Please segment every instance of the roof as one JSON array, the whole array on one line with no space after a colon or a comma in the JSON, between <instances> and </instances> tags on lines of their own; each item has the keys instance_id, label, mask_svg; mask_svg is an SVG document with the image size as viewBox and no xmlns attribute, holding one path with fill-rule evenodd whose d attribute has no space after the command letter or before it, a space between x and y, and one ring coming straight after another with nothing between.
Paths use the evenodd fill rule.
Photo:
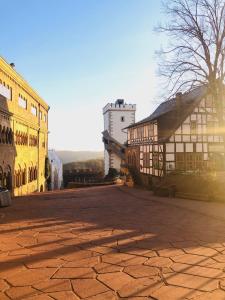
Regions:
<instances>
[{"instance_id":1,"label":"roof","mask_svg":"<svg viewBox=\"0 0 225 300\"><path fill-rule=\"evenodd\" d=\"M145 118L140 121L130 125L126 128L131 128L144 123L150 122L156 120L166 114L173 112L177 110L176 98L173 98L161 103L151 115ZM192 107L195 103L197 104L200 99L204 96L206 92L206 88L205 86L201 86L201 87L196 88L191 91L187 93L182 94L181 99L181 107L186 108L181 110L181 115L185 114L187 108L188 108Z\"/></svg>"}]
</instances>

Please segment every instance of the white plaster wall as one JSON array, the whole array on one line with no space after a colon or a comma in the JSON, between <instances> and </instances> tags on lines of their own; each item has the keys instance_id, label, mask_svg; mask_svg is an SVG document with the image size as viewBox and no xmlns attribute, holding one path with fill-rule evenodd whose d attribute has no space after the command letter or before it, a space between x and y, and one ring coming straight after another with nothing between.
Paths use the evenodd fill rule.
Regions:
<instances>
[{"instance_id":1,"label":"white plaster wall","mask_svg":"<svg viewBox=\"0 0 225 300\"><path fill-rule=\"evenodd\" d=\"M109 134L120 143L123 144L127 141L127 134L126 130L122 130L126 127L134 123L135 121L135 113L132 111L127 111L120 110L116 111L112 111L111 114L111 118L110 120L111 126ZM121 117L124 117L124 122L121 121Z\"/></svg>"},{"instance_id":2,"label":"white plaster wall","mask_svg":"<svg viewBox=\"0 0 225 300\"><path fill-rule=\"evenodd\" d=\"M116 154L112 153L111 155L112 161L112 165L111 167L116 169L119 173L120 169L121 163L121 160Z\"/></svg>"},{"instance_id":3,"label":"white plaster wall","mask_svg":"<svg viewBox=\"0 0 225 300\"><path fill-rule=\"evenodd\" d=\"M51 149L53 150L48 150L48 156L51 167L51 188L52 190L56 189L60 189L62 187L63 179L63 167L62 162L56 153L55 150ZM54 181L54 176L55 172L57 173L58 177L58 181L56 184Z\"/></svg>"},{"instance_id":4,"label":"white plaster wall","mask_svg":"<svg viewBox=\"0 0 225 300\"><path fill-rule=\"evenodd\" d=\"M109 170L109 160L110 158L107 150L104 150L104 174L107 175Z\"/></svg>"},{"instance_id":5,"label":"white plaster wall","mask_svg":"<svg viewBox=\"0 0 225 300\"><path fill-rule=\"evenodd\" d=\"M109 103L103 108L104 122L104 130L108 131L110 136L111 136L120 143L123 144L127 141L127 133L124 129L135 122L135 117L136 105L128 104L120 105L116 105L113 103ZM112 153L110 155L105 149L104 154L104 163L105 175L107 175L110 167L114 168L120 171L121 159L117 155ZM121 121L121 117L124 117L124 121ZM111 157L111 163L109 162Z\"/></svg>"},{"instance_id":6,"label":"white plaster wall","mask_svg":"<svg viewBox=\"0 0 225 300\"><path fill-rule=\"evenodd\" d=\"M109 114L110 116L109 112L108 112L104 114L104 130L107 130L109 133Z\"/></svg>"}]
</instances>

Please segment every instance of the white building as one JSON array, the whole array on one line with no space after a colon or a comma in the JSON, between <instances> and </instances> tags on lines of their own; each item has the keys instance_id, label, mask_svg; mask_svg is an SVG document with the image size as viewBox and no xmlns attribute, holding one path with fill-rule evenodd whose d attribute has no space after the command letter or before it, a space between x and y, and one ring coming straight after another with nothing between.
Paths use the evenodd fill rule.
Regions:
<instances>
[{"instance_id":1,"label":"white building","mask_svg":"<svg viewBox=\"0 0 225 300\"><path fill-rule=\"evenodd\" d=\"M51 167L51 175L50 180L51 178L50 189L52 190L59 189L62 187L63 183L63 165L61 160L58 156L55 150L51 149L52 150L48 150L48 156Z\"/></svg>"},{"instance_id":2,"label":"white building","mask_svg":"<svg viewBox=\"0 0 225 300\"><path fill-rule=\"evenodd\" d=\"M124 129L135 122L135 118L136 104L126 104L123 99L119 99L114 103L109 103L103 108L104 124L103 141L105 146L104 157L104 163L105 175L107 175L110 168L114 168L120 171L121 162L125 159L125 150L127 139L127 134Z\"/></svg>"}]
</instances>

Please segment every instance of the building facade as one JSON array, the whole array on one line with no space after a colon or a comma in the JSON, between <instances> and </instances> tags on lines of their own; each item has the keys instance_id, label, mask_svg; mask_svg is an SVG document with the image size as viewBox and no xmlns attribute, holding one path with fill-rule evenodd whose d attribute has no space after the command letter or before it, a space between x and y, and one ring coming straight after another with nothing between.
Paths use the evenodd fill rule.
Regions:
<instances>
[{"instance_id":1,"label":"building facade","mask_svg":"<svg viewBox=\"0 0 225 300\"><path fill-rule=\"evenodd\" d=\"M127 140L127 135L125 130L124 132L124 128L134 123L135 119L136 105L134 104L126 104L123 99L119 99L114 103L109 103L103 108L104 126L103 137L103 141L105 146L104 155L104 171L106 176L108 174L109 168L113 168L120 172L121 161L125 160L125 144Z\"/></svg>"},{"instance_id":2,"label":"building facade","mask_svg":"<svg viewBox=\"0 0 225 300\"><path fill-rule=\"evenodd\" d=\"M142 174L148 176L161 177L172 172L194 172L216 170L224 167L224 140L222 132L220 129L217 117L215 104L204 86L184 94L178 93L174 99L161 103L157 109L148 117L132 125L127 128L128 137L128 147L126 150L126 162L130 167L133 166Z\"/></svg>"},{"instance_id":3,"label":"building facade","mask_svg":"<svg viewBox=\"0 0 225 300\"><path fill-rule=\"evenodd\" d=\"M50 185L48 188L51 190L61 189L63 185L63 165L61 160L54 149L50 149L52 150L48 150L48 157L51 168L50 173L51 173L50 178Z\"/></svg>"},{"instance_id":4,"label":"building facade","mask_svg":"<svg viewBox=\"0 0 225 300\"><path fill-rule=\"evenodd\" d=\"M9 64L0 57L0 186L8 189L16 196L28 194L37 191L43 191L46 189L45 170L45 162L47 154L48 144L48 113L49 107L19 74L14 70L14 66Z\"/></svg>"}]
</instances>

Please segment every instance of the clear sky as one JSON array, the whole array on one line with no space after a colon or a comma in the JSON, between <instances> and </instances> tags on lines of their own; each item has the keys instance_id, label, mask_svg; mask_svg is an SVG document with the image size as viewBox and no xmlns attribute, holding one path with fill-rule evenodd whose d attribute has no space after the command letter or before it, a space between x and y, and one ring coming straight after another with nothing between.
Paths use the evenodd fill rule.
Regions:
<instances>
[{"instance_id":1,"label":"clear sky","mask_svg":"<svg viewBox=\"0 0 225 300\"><path fill-rule=\"evenodd\" d=\"M156 76L155 50L159 49L162 41L153 29L163 17L161 10L160 0L42 0L35 1L29 0L0 0L1 14L1 26L0 55L10 62L14 62L17 70L46 101L51 107L49 114L49 147L59 150L103 150L101 135L103 128L102 108L108 102L113 102L118 98L123 98L128 103L137 103L136 121L150 114L157 104L155 100L160 88L159 80Z\"/></svg>"}]
</instances>

